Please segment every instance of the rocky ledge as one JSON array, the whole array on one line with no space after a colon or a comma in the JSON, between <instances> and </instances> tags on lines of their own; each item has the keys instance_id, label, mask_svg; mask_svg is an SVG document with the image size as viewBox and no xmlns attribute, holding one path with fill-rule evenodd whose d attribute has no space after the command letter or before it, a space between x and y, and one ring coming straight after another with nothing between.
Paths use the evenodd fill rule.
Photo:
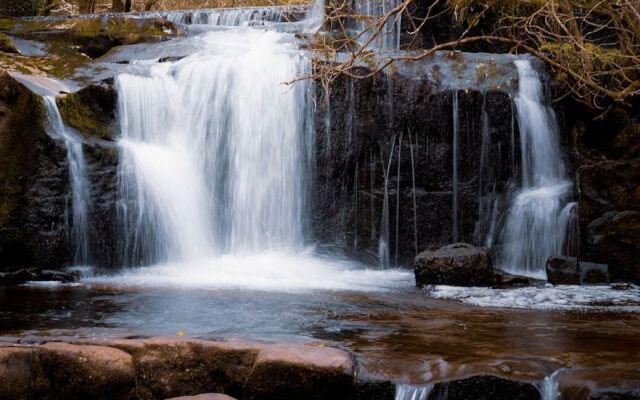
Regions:
<instances>
[{"instance_id":1,"label":"rocky ledge","mask_svg":"<svg viewBox=\"0 0 640 400\"><path fill-rule=\"evenodd\" d=\"M81 339L64 342L35 339L21 340L6 337L0 340L0 399L162 399L181 398L226 400L231 399L348 399L360 400L395 399L396 385L383 378L372 377L358 367L358 359L346 351L319 343L271 344L241 340L209 341L178 336L141 339ZM428 384L427 399L541 399L543 388L539 382L519 381L491 375L473 375ZM569 390L579 390L583 398L596 399L614 398L610 389L601 390L593 386L593 379L567 370L558 381ZM615 389L616 398L637 398L634 389Z\"/></svg>"}]
</instances>

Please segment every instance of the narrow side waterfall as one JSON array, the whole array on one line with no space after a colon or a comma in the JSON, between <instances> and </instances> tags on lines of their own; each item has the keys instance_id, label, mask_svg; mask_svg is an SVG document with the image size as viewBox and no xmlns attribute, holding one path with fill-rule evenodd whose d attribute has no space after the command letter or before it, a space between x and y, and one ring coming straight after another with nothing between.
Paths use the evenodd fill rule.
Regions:
<instances>
[{"instance_id":1,"label":"narrow side waterfall","mask_svg":"<svg viewBox=\"0 0 640 400\"><path fill-rule=\"evenodd\" d=\"M571 195L571 182L566 175L558 138L558 125L553 110L545 104L541 79L528 60L515 60L519 75L519 89L515 99L522 157L522 186L513 199L502 235L503 248L498 261L500 267L510 272L545 278L545 263L550 256L563 254L562 248L565 238L567 218L559 218Z\"/></svg>"},{"instance_id":2,"label":"narrow side waterfall","mask_svg":"<svg viewBox=\"0 0 640 400\"><path fill-rule=\"evenodd\" d=\"M405 384L396 385L394 400L427 400L431 391L433 387L432 385L416 386Z\"/></svg>"},{"instance_id":3,"label":"narrow side waterfall","mask_svg":"<svg viewBox=\"0 0 640 400\"><path fill-rule=\"evenodd\" d=\"M385 22L383 18L402 3L398 0L353 0L352 8L355 15L356 15L355 28L359 43L364 44L370 42L367 47L371 49L382 50L397 50L400 46L400 33L401 13L390 16ZM378 24L383 24L377 37L373 37L378 28Z\"/></svg>"},{"instance_id":4,"label":"narrow side waterfall","mask_svg":"<svg viewBox=\"0 0 640 400\"><path fill-rule=\"evenodd\" d=\"M67 203L71 203L71 212L66 213L71 216L71 225L68 224L69 241L73 247L73 262L77 265L88 264L91 260L89 234L90 190L90 186L87 176L87 169L81 140L67 130L63 122L54 96L44 96L43 99L45 104L49 126L49 135L55 139L64 141L66 149L68 165L70 191Z\"/></svg>"},{"instance_id":5,"label":"narrow side waterfall","mask_svg":"<svg viewBox=\"0 0 640 400\"><path fill-rule=\"evenodd\" d=\"M309 177L314 145L309 83L304 81L291 85L284 84L308 72L311 63L297 48L292 35L248 29L210 33L202 36L205 49L174 64L154 65L147 76L119 75L117 83L123 155L120 167L120 218L124 233L123 253L125 266L197 259L229 252L240 253L276 249L299 249L304 245L308 216Z\"/></svg>"}]
</instances>

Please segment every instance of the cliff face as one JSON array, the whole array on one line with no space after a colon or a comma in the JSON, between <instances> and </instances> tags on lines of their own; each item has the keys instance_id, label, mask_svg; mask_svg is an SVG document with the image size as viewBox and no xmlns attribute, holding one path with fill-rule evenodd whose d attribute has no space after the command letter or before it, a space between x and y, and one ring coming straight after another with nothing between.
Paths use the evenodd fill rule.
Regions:
<instances>
[{"instance_id":1,"label":"cliff face","mask_svg":"<svg viewBox=\"0 0 640 400\"><path fill-rule=\"evenodd\" d=\"M65 217L67 185L68 180L65 151L64 147L47 136L44 123L44 107L40 98L32 93L5 72L0 70L0 256L2 269L34 265L44 265L61 266L69 262L65 231Z\"/></svg>"}]
</instances>

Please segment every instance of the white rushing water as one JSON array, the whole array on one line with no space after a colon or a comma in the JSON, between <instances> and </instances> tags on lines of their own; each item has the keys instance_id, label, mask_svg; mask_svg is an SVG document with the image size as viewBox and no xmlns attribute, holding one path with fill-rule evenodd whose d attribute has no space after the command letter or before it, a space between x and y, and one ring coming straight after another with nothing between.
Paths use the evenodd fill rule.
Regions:
<instances>
[{"instance_id":1,"label":"white rushing water","mask_svg":"<svg viewBox=\"0 0 640 400\"><path fill-rule=\"evenodd\" d=\"M87 167L82 146L82 141L68 130L63 123L55 98L51 96L43 96L49 124L49 135L55 139L63 141L66 148L70 188L69 193L71 209L70 216L72 221L68 225L69 241L74 247L74 264L88 264L91 260L89 233L90 187L87 175Z\"/></svg>"},{"instance_id":2,"label":"white rushing water","mask_svg":"<svg viewBox=\"0 0 640 400\"><path fill-rule=\"evenodd\" d=\"M572 185L566 174L558 137L558 128L554 112L545 102L541 79L528 60L515 60L519 75L519 88L515 100L520 138L522 161L522 186L513 199L507 220L502 233L503 248L498 263L501 268L509 272L542 278L546 278L545 267L547 259L551 256L562 254L568 220L561 218L564 207L574 207L567 204L571 194Z\"/></svg>"},{"instance_id":3,"label":"white rushing water","mask_svg":"<svg viewBox=\"0 0 640 400\"><path fill-rule=\"evenodd\" d=\"M428 397L433 387L432 385L417 386L406 384L398 384L395 389L395 393L394 400L427 400Z\"/></svg>"},{"instance_id":4,"label":"white rushing water","mask_svg":"<svg viewBox=\"0 0 640 400\"><path fill-rule=\"evenodd\" d=\"M306 211L313 145L309 85L306 80L291 86L284 84L307 72L310 62L297 48L291 35L248 29L214 32L200 36L206 49L175 63L152 66L148 76L120 75L117 79L123 157L120 168L122 215L125 237L125 259L130 265L194 259L230 252L252 252L270 249L298 249L303 246L306 232Z\"/></svg>"},{"instance_id":5,"label":"white rushing water","mask_svg":"<svg viewBox=\"0 0 640 400\"><path fill-rule=\"evenodd\" d=\"M397 50L400 46L400 35L401 13L391 14L402 2L399 0L353 0L352 7L355 18L355 26L358 42L370 49L385 50ZM375 33L379 30L379 34Z\"/></svg>"}]
</instances>

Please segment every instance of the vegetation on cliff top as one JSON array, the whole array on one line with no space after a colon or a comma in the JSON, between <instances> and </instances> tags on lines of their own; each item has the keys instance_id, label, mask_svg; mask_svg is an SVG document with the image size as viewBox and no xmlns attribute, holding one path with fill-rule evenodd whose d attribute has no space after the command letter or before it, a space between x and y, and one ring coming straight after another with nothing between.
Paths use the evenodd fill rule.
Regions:
<instances>
[{"instance_id":1,"label":"vegetation on cliff top","mask_svg":"<svg viewBox=\"0 0 640 400\"><path fill-rule=\"evenodd\" d=\"M572 95L576 100L597 108L606 108L614 103L629 103L640 95L640 3L636 0L454 0L405 0L381 17L355 16L369 23L367 32L359 37L368 39L360 43L347 34L344 22L350 11L350 0L329 5L327 25L346 32L335 34L331 41L320 41L315 48L328 53L345 52L351 55L350 59L339 65L317 65L317 77L328 83L341 74L347 74L356 78L368 77L399 60L417 60L428 57L441 50L467 50L476 51L490 48L500 52L531 53L546 62L553 70L563 96ZM403 38L403 48L417 51L413 54L391 55L375 62L377 68L363 76L355 72L358 65L370 62L371 55L369 44L385 33L385 24L398 16L402 14L403 30L408 30L409 39Z\"/></svg>"}]
</instances>

